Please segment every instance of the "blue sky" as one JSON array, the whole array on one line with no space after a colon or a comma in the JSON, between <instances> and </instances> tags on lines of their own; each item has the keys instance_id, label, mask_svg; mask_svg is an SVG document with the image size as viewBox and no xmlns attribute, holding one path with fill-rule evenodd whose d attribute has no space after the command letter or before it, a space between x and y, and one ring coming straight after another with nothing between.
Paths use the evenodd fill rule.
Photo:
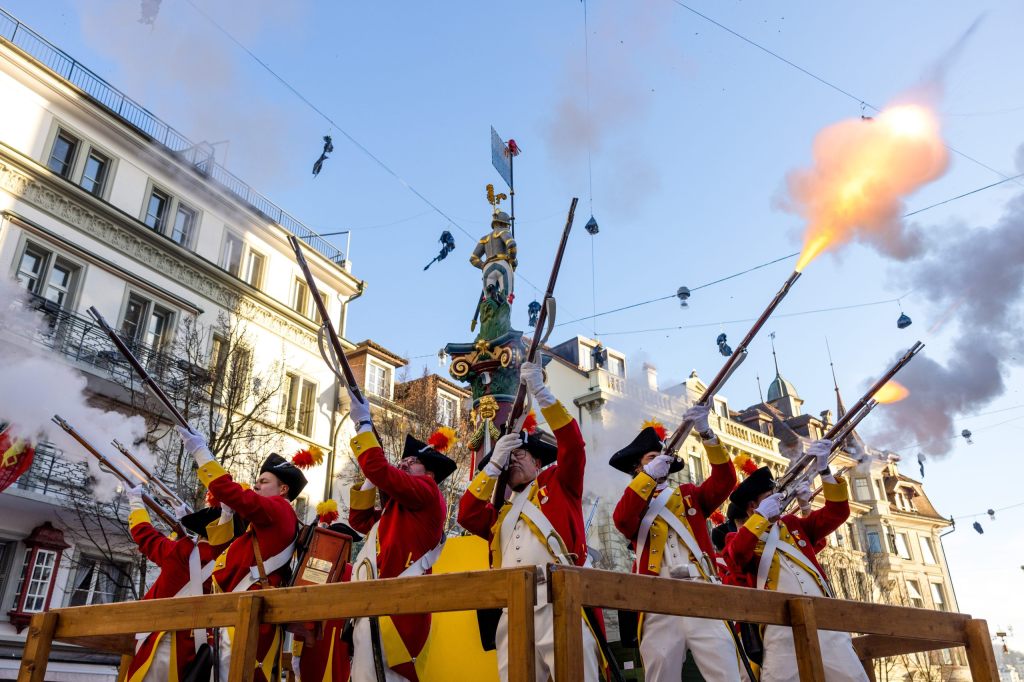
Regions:
<instances>
[{"instance_id":1,"label":"blue sky","mask_svg":"<svg viewBox=\"0 0 1024 682\"><path fill-rule=\"evenodd\" d=\"M1024 113L1024 46L1019 39L1024 7L1015 2L777 3L692 1L689 5L853 95L849 97L667 0L626 3L588 2L591 117L586 116L583 5L576 0L525 0L515 3L291 3L194 1L402 178L389 174L259 67L185 0L163 0L154 28L138 24L138 1L6 0L9 11L195 139L225 140L228 167L320 232L351 229L354 272L369 282L366 295L352 307L349 337L370 338L435 369L434 353L448 341L466 341L479 279L467 262L471 243L487 229L489 213L483 186L501 181L489 164L489 126L518 141L516 210L520 260L514 321L525 328L526 306L545 280L571 195L581 199L558 289L559 317L566 321L692 287L799 250L800 220L776 208L787 172L808 164L814 133L829 124L862 114L859 98L879 107L914 86L980 16L980 23L949 63L938 108L948 145L999 172L954 154L948 173L907 200L910 211L1016 174ZM896 302L773 319L724 393L735 409L757 401L756 374L766 388L773 372L766 332L775 331L781 369L815 413L834 404L824 339L829 339L840 385L848 400L899 351L921 337L931 357L944 361L959 314L934 334L927 333L942 312L911 293L902 303L915 325L898 331ZM663 385L696 370L707 378L722 364L713 340L723 330L735 345L748 324L716 324L755 316L790 272L791 260L694 293L687 311L671 300L560 327L552 340L596 332L606 344L658 366ZM946 515L969 515L1024 502L1014 466L1024 421L1021 371L1010 372L1001 398L971 407L955 424L975 431L974 446L958 440L950 456L929 462L925 484L937 508ZM1018 648L1024 648L1023 506L1003 512L978 536L965 518L945 541L961 610L989 619L992 630L1015 625ZM782 314L883 301L904 295L902 267L861 246L815 260L778 312ZM1007 183L915 216L924 229L969 231L992 224L1024 186ZM596 132L592 146L592 204L602 232L593 239L581 229L592 211L586 146L575 133L589 120ZM444 228L453 231L458 248L448 259L423 273ZM336 151L316 180L308 172L325 133L334 135ZM915 451L907 448L905 473L916 476ZM403 185L405 181L448 216L443 217ZM655 332L637 330L682 326L697 328Z\"/></svg>"}]
</instances>

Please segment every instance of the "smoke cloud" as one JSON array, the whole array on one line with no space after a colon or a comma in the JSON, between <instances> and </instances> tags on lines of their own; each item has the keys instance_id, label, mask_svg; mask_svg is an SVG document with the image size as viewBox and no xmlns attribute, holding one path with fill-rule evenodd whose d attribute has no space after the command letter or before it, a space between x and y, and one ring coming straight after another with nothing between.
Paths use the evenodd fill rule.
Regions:
<instances>
[{"instance_id":1,"label":"smoke cloud","mask_svg":"<svg viewBox=\"0 0 1024 682\"><path fill-rule=\"evenodd\" d=\"M98 450L123 467L124 472L131 470L109 443L115 438L129 446L139 441L144 444L135 447L138 459L152 470L152 456L144 442L147 433L144 418L96 408L88 403L86 378L56 355L33 343L33 338L44 338L55 333L40 315L28 308L23 290L10 280L0 280L0 336L0 387L0 421L10 422L13 432L34 442L48 441L63 451L64 458L72 462L86 462L95 481L93 492L97 499L108 502L115 495L119 482L112 474L102 471L96 460L50 419L58 413Z\"/></svg>"}]
</instances>

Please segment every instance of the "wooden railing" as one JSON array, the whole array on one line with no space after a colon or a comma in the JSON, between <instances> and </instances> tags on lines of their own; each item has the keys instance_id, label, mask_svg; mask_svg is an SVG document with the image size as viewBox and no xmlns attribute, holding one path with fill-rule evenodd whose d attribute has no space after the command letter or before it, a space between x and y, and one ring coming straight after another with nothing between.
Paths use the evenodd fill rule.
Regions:
<instances>
[{"instance_id":1,"label":"wooden railing","mask_svg":"<svg viewBox=\"0 0 1024 682\"><path fill-rule=\"evenodd\" d=\"M533 615L538 571L530 567L361 582L59 609L35 615L31 622L18 682L43 682L51 643L56 640L120 654L130 661L136 632L234 626L235 636L228 682L251 680L259 625L384 615L505 608L509 611L509 679L515 682L534 681L535 639ZM588 607L609 608L792 627L801 682L825 682L824 671L817 631L834 630L857 633L852 642L869 678L873 680L873 658L965 646L973 680L993 682L999 680L986 622L967 615L798 595L572 567L549 566L548 592L553 608L556 678L560 682L583 682L581 608Z\"/></svg>"},{"instance_id":2,"label":"wooden railing","mask_svg":"<svg viewBox=\"0 0 1024 682\"><path fill-rule=\"evenodd\" d=\"M816 597L804 597L791 594L572 567L550 566L549 595L554 607L555 679L561 682L583 681L581 614L582 607L609 608L792 627L801 682L824 682L825 678L817 630L834 630L860 633L852 640L869 678L874 680L872 658L964 646L974 681L998 682L997 669L986 622L968 615Z\"/></svg>"},{"instance_id":3,"label":"wooden railing","mask_svg":"<svg viewBox=\"0 0 1024 682\"><path fill-rule=\"evenodd\" d=\"M57 609L35 615L31 621L18 678L19 682L44 682L51 644L55 640L120 654L130 660L137 632L184 630L220 627L235 627L228 682L251 681L255 663L259 625L360 617L507 607L509 626L509 679L518 682L533 682L535 642L533 613L536 595L536 568L521 568L290 588Z\"/></svg>"}]
</instances>

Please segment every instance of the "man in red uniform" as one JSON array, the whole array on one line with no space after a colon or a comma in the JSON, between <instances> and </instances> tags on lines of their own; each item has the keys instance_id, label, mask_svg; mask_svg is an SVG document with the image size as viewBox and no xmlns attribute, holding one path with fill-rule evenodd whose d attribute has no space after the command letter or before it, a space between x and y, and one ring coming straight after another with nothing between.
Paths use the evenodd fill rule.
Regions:
<instances>
[{"instance_id":1,"label":"man in red uniform","mask_svg":"<svg viewBox=\"0 0 1024 682\"><path fill-rule=\"evenodd\" d=\"M447 508L438 485L458 467L454 461L408 435L402 457L397 467L390 464L373 431L369 405L350 392L351 416L357 427L357 435L350 443L366 481L351 489L349 523L356 530L367 534L366 541L354 563L353 581L400 577L412 577L429 573L442 548ZM388 682L417 681L416 659L423 654L430 628L430 613L359 619L353 628L352 682L376 682L376 650ZM381 494L382 509L375 508L378 489Z\"/></svg>"},{"instance_id":2,"label":"man in red uniform","mask_svg":"<svg viewBox=\"0 0 1024 682\"><path fill-rule=\"evenodd\" d=\"M197 596L209 591L209 572L215 559L240 531L234 522L230 508L213 506L180 517L180 523L197 537L168 538L154 527L142 500L143 488L139 486L126 491L130 506L129 523L130 534L144 556L161 570L142 600L183 596ZM127 682L158 682L181 679L194 660L199 646L207 643L207 630L139 633L135 654L126 677Z\"/></svg>"},{"instance_id":3,"label":"man in red uniform","mask_svg":"<svg viewBox=\"0 0 1024 682\"><path fill-rule=\"evenodd\" d=\"M746 478L729 497L743 526L727 538L725 553L727 561L734 572L743 574L757 588L813 596L833 596L832 589L816 557L827 536L842 525L850 514L846 481L835 478L827 468L832 442L819 439L808 450L808 455L815 457L817 469L821 476L825 501L824 507L811 511L803 517L792 514L781 515L782 494L774 493L775 483L769 469L764 466ZM761 682L797 682L799 675L791 629L784 626L766 626L764 633L764 659L761 676ZM819 636L827 682L863 682L868 679L853 648L850 635L844 632L820 631Z\"/></svg>"},{"instance_id":4,"label":"man in red uniform","mask_svg":"<svg viewBox=\"0 0 1024 682\"><path fill-rule=\"evenodd\" d=\"M612 456L610 464L621 471L635 475L613 512L613 521L637 554L632 571L640 574L712 583L721 582L716 569L714 549L709 538L707 519L727 498L736 483L736 473L728 454L709 426L709 406L695 405L686 411L682 420L693 422L695 431L700 435L711 466L711 474L700 486L688 483L673 488L668 485L668 475L683 468L682 460L663 452L664 426L646 426L630 444ZM655 682L679 681L688 648L704 678L724 682L740 682L742 666L731 631L725 622L689 617L650 613L641 615L640 648L646 679Z\"/></svg>"},{"instance_id":5,"label":"man in red uniform","mask_svg":"<svg viewBox=\"0 0 1024 682\"><path fill-rule=\"evenodd\" d=\"M545 443L534 434L524 441L520 433L507 434L498 440L491 454L481 462L482 468L460 500L458 523L467 530L491 542L491 564L493 568L534 565L543 569L549 562L582 566L587 558L582 502L584 471L586 460L585 446L578 424L544 384L543 373L539 365L527 362L521 366L521 378L539 406L556 439L557 449ZM554 675L553 608L547 601L546 586L539 586L535 610L536 662L536 680L545 680ZM581 618L584 644L584 674L587 681L597 680L599 675L597 643L593 633ZM507 613L503 610L498 625L496 641L500 679L508 680ZM497 479L507 464L509 468L509 485L514 493L511 503L498 509L490 502Z\"/></svg>"},{"instance_id":6,"label":"man in red uniform","mask_svg":"<svg viewBox=\"0 0 1024 682\"><path fill-rule=\"evenodd\" d=\"M217 560L213 577L213 591L218 592L238 592L279 586L289 577L290 563L298 528L298 520L292 504L307 483L299 467L274 452L267 457L251 490L246 490L212 457L203 436L194 431L179 427L185 448L194 458L199 468L198 477L222 503L230 507L249 525L245 533L234 541ZM255 675L256 682L267 682L275 677L281 638L281 627L264 624L260 626ZM221 679L227 679L231 641L234 628L222 628L219 642Z\"/></svg>"}]
</instances>

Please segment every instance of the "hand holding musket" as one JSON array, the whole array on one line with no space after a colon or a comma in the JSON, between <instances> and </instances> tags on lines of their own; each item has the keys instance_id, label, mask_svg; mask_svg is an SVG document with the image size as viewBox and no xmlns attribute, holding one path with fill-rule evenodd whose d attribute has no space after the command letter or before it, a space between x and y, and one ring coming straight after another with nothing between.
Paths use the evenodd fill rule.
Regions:
<instances>
[{"instance_id":1,"label":"hand holding musket","mask_svg":"<svg viewBox=\"0 0 1024 682\"><path fill-rule=\"evenodd\" d=\"M68 435L82 446L86 451L97 459L100 464L120 479L127 488L136 488L137 483L133 480L109 459L98 451L65 420L58 415L54 415L52 421L63 429ZM187 533L175 516L147 494L143 493L141 497L143 503L148 507L174 531L182 537Z\"/></svg>"},{"instance_id":2,"label":"hand holding musket","mask_svg":"<svg viewBox=\"0 0 1024 682\"><path fill-rule=\"evenodd\" d=\"M697 403L703 405L710 405L714 396L724 385L746 358L749 345L774 311L789 292L795 282L801 276L801 272L794 270L779 291L778 291L717 374L708 385L705 391ZM684 420L676 429L666 442L663 452L673 456L677 456L677 452L693 427L692 421Z\"/></svg>"},{"instance_id":3,"label":"hand holding musket","mask_svg":"<svg viewBox=\"0 0 1024 682\"><path fill-rule=\"evenodd\" d=\"M188 504L184 501L161 480L157 477L144 465L119 441L114 439L111 444L126 458L142 477L143 481L152 485L159 489L163 497L177 509L183 507L187 508L191 511Z\"/></svg>"}]
</instances>

